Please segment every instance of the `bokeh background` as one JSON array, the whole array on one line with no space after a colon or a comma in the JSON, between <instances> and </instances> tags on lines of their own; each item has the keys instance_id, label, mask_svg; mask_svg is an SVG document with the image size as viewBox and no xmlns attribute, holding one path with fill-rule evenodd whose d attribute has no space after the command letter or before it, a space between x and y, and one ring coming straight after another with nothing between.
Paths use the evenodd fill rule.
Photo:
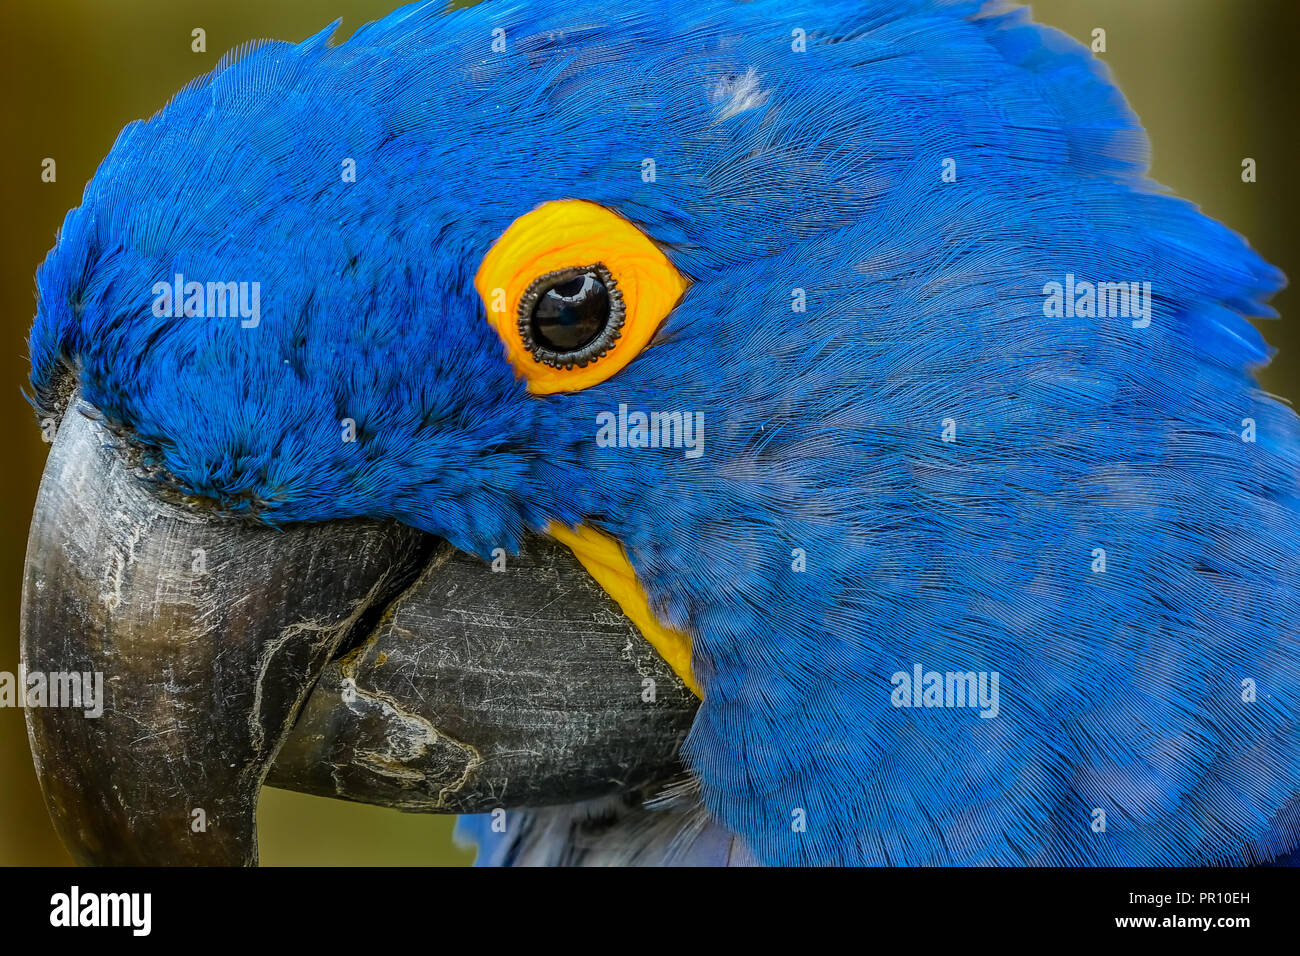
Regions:
<instances>
[{"instance_id":1,"label":"bokeh background","mask_svg":"<svg viewBox=\"0 0 1300 956\"><path fill-rule=\"evenodd\" d=\"M394 8L395 0L6 0L0 13L0 311L0 432L6 464L0 475L0 671L17 672L21 573L30 511L47 451L20 392L27 376L25 336L34 311L34 274L67 210L78 204L83 187L125 123L155 113L184 82L211 69L226 50L263 36L298 41L342 17L341 37ZM1039 0L1031 4L1037 18L1088 44L1096 27L1106 29L1106 60L1149 132L1153 145L1153 176L1247 236L1266 257L1300 281L1300 171L1295 96L1300 89L1300 2L1291 0ZM403 813L266 789L260 805L261 849L264 864L461 864L471 856L451 843L451 818ZM70 863L48 820L30 759L21 709L0 709L0 865ZM1285 318L1260 326L1281 353L1261 376L1266 389L1287 399L1300 398L1300 342L1295 289L1287 289L1274 301ZM41 162L48 156L57 161L57 182L41 182ZM1241 182L1243 157L1258 161L1258 182ZM191 30L206 29L207 52L191 52Z\"/></svg>"}]
</instances>

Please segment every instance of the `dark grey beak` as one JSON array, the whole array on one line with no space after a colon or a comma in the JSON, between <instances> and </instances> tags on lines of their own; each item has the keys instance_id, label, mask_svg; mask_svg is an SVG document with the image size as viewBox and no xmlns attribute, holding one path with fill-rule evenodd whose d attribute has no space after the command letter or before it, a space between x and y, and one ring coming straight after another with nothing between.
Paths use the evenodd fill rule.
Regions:
<instances>
[{"instance_id":1,"label":"dark grey beak","mask_svg":"<svg viewBox=\"0 0 1300 956\"><path fill-rule=\"evenodd\" d=\"M655 786L681 772L676 753L694 714L696 700L564 547L534 537L500 574L432 537L390 522L351 521L273 529L206 514L198 502L166 501L132 471L112 436L74 395L51 452L31 525L23 590L22 635L24 686L29 688L27 718L33 755L53 821L76 860L88 864L253 864L257 858L255 803L262 784L415 810L461 813L562 803Z\"/></svg>"}]
</instances>

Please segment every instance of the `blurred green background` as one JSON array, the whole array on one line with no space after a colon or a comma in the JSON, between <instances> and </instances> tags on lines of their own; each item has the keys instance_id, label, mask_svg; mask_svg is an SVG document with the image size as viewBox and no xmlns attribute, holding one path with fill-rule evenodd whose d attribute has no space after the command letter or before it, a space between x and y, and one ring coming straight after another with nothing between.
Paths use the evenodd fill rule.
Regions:
<instances>
[{"instance_id":1,"label":"blurred green background","mask_svg":"<svg viewBox=\"0 0 1300 956\"><path fill-rule=\"evenodd\" d=\"M6 0L0 18L0 175L4 198L0 248L0 420L10 444L10 466L0 470L0 671L17 672L17 619L27 524L47 450L18 391L26 380L26 332L34 312L34 274L67 210L77 205L84 185L127 121L153 114L184 82L210 69L225 51L252 38L303 39L340 17L343 35L393 9L396 0ZM1106 29L1107 61L1153 139L1153 176L1250 238L1255 247L1294 278L1299 277L1295 94L1300 88L1300 2L1289 0L1040 0L1032 5L1037 19L1090 43L1094 27ZM469 862L470 855L450 844L451 818L408 814L266 789L259 809L264 864L444 864ZM70 863L50 825L33 772L21 709L0 709L0 865ZM1267 339L1283 351L1262 377L1269 391L1295 399L1300 337L1293 320L1262 325ZM1242 158L1257 159L1258 183L1241 183ZM1274 302L1285 317L1294 313L1295 290L1287 289ZM57 160L57 182L41 182L41 162L47 156ZM207 53L191 52L191 30L206 29Z\"/></svg>"}]
</instances>

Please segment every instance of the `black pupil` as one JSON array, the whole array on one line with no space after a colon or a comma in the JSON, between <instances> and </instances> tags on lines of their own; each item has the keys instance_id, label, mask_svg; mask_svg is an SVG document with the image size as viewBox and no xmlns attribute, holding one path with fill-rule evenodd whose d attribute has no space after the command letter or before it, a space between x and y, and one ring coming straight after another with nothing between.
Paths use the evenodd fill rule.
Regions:
<instances>
[{"instance_id":1,"label":"black pupil","mask_svg":"<svg viewBox=\"0 0 1300 956\"><path fill-rule=\"evenodd\" d=\"M607 288L595 273L584 273L558 282L540 294L531 314L531 331L535 342L548 350L560 353L578 350L594 341L604 329L610 318L610 297Z\"/></svg>"}]
</instances>

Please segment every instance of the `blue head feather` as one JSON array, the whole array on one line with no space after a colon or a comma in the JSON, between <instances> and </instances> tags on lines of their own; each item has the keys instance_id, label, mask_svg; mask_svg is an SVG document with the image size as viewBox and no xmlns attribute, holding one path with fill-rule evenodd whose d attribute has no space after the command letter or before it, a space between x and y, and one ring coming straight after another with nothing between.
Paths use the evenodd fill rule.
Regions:
<instances>
[{"instance_id":1,"label":"blue head feather","mask_svg":"<svg viewBox=\"0 0 1300 956\"><path fill-rule=\"evenodd\" d=\"M685 751L709 810L767 863L1185 863L1265 860L1296 844L1300 746L1298 421L1253 382L1267 349L1243 315L1262 315L1283 278L1233 234L1147 180L1145 135L1101 66L1065 36L979 4L872 0L491 3L441 17L432 5L406 7L332 48L325 37L262 46L184 90L154 119L126 127L43 267L31 358L38 401L72 365L83 392L177 488L274 522L389 515L483 554L551 521L592 523L623 541L661 619L692 634L705 699ZM577 394L531 397L509 367L472 284L480 260L508 223L540 203L565 197L599 202L638 224L694 283L647 350L612 380ZM705 454L597 447L595 417L619 407L704 414ZM200 280L260 282L261 322L152 316L153 286L177 273ZM914 669L999 674L999 710L894 707L894 676ZM1151 283L1151 322L1047 313L1044 289L1066 279ZM357 422L358 442L339 441L342 419Z\"/></svg>"}]
</instances>

